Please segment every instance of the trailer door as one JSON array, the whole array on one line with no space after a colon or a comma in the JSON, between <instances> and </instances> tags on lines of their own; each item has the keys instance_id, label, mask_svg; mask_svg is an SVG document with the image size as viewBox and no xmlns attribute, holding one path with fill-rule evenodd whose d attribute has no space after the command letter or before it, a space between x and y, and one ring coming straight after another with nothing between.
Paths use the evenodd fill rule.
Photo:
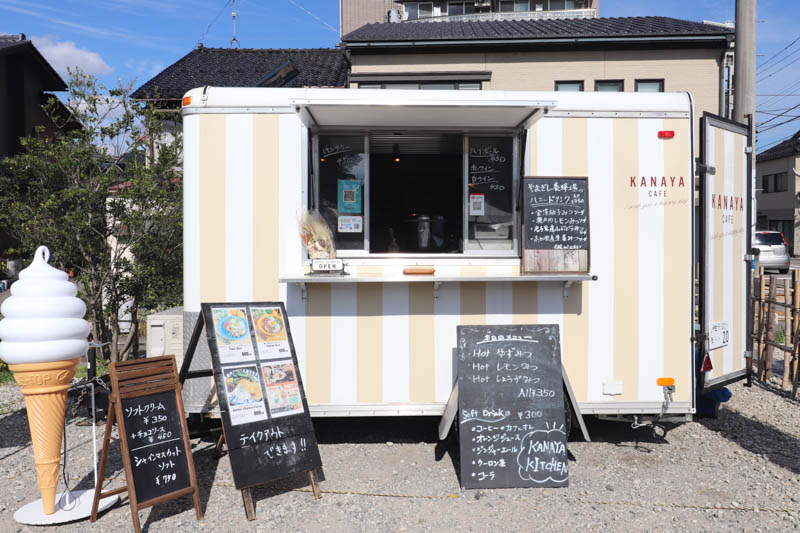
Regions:
<instances>
[{"instance_id":1,"label":"trailer door","mask_svg":"<svg viewBox=\"0 0 800 533\"><path fill-rule=\"evenodd\" d=\"M701 335L700 351L697 363L700 388L707 391L741 379L747 375L746 357L751 349L750 325L748 319L750 267L745 258L751 247L751 201L752 195L748 153L749 131L748 126L705 113L701 122L701 164L699 168L701 177L700 198L702 229L700 259L700 313Z\"/></svg>"}]
</instances>

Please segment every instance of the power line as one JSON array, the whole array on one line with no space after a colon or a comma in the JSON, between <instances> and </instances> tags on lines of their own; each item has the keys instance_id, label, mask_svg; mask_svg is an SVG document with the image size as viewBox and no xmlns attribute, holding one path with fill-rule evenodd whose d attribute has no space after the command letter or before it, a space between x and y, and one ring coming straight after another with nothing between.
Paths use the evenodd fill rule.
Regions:
<instances>
[{"instance_id":1,"label":"power line","mask_svg":"<svg viewBox=\"0 0 800 533\"><path fill-rule=\"evenodd\" d=\"M760 152L766 150L787 140L793 137L795 135L794 133L767 144L764 146L759 148Z\"/></svg>"},{"instance_id":2,"label":"power line","mask_svg":"<svg viewBox=\"0 0 800 533\"><path fill-rule=\"evenodd\" d=\"M786 124L794 121L799 120L796 118L791 118L787 120L786 121L775 124L772 125L766 128L759 130L757 130L757 133L763 133L765 132Z\"/></svg>"},{"instance_id":3,"label":"power line","mask_svg":"<svg viewBox=\"0 0 800 533\"><path fill-rule=\"evenodd\" d=\"M796 37L791 43L778 52L772 56L759 66L759 68L762 68L773 59L792 46L799 40L800 40L800 36Z\"/></svg>"},{"instance_id":4,"label":"power line","mask_svg":"<svg viewBox=\"0 0 800 533\"><path fill-rule=\"evenodd\" d=\"M762 124L757 124L757 127L763 126L775 120L780 117L785 115L790 111L791 111L800 107L800 103L796 105L779 114L778 114L766 121L761 123Z\"/></svg>"},{"instance_id":5,"label":"power line","mask_svg":"<svg viewBox=\"0 0 800 533\"><path fill-rule=\"evenodd\" d=\"M231 0L226 0L225 4L222 6L214 18L207 26L205 30L202 35L198 41L201 44L213 25L214 25L219 18L222 13L225 9L231 2Z\"/></svg>"},{"instance_id":6,"label":"power line","mask_svg":"<svg viewBox=\"0 0 800 533\"><path fill-rule=\"evenodd\" d=\"M800 57L799 57L794 60L780 68L772 72L767 76L766 77L761 79L760 81L764 81L770 78L779 72L780 72L797 62L800 61ZM788 55L787 58L789 57Z\"/></svg>"},{"instance_id":7,"label":"power line","mask_svg":"<svg viewBox=\"0 0 800 533\"><path fill-rule=\"evenodd\" d=\"M293 0L288 0L290 3L307 14L321 23L327 28L334 32L338 34L339 30L331 25L327 22Z\"/></svg>"}]
</instances>

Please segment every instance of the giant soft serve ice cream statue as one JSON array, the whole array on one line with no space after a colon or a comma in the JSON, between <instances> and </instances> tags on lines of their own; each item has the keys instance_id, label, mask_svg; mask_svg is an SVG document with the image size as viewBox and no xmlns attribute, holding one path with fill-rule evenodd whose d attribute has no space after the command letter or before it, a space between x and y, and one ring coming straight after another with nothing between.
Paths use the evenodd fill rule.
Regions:
<instances>
[{"instance_id":1,"label":"giant soft serve ice cream statue","mask_svg":"<svg viewBox=\"0 0 800 533\"><path fill-rule=\"evenodd\" d=\"M86 309L85 303L76 297L77 287L69 281L67 274L49 265L49 249L40 245L31 264L19 273L19 280L11 286L11 295L3 304L0 310L5 318L0 323L0 356L9 366L25 397L37 476L45 515L54 513L66 403L67 390L80 358L88 349L89 324L83 319Z\"/></svg>"}]
</instances>

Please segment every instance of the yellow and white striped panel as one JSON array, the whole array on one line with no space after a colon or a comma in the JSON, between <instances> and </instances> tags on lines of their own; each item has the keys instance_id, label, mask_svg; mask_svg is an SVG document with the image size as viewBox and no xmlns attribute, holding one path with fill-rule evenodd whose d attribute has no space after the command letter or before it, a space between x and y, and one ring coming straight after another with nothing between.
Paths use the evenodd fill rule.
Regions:
<instances>
[{"instance_id":1,"label":"yellow and white striped panel","mask_svg":"<svg viewBox=\"0 0 800 533\"><path fill-rule=\"evenodd\" d=\"M563 361L578 400L591 411L602 412L603 406L623 402L660 402L662 397L655 378L672 375L677 383L676 402L688 402L691 397L691 229L690 120L606 118L545 118L529 133L529 175L589 176L591 231L591 271L600 279L572 286L565 300L561 282L448 282L440 285L436 298L432 282L307 284L306 300L296 285L278 283L279 272L290 272L303 255L296 228L296 212L304 204L307 137L295 114L199 114L186 116L186 175L199 178L185 182L185 311L198 311L204 301L285 301L309 401L312 405L425 404L446 402L455 379L453 354L458 324L553 323L561 325ZM437 276L518 275L519 266L463 266L451 263L436 265ZM358 276L399 277L403 266L358 266ZM605 395L604 383L622 382L622 396ZM657 139L659 129L674 129L675 139L664 141ZM651 198L655 191L668 196Z\"/></svg>"},{"instance_id":2,"label":"yellow and white striped panel","mask_svg":"<svg viewBox=\"0 0 800 533\"><path fill-rule=\"evenodd\" d=\"M663 376L676 378L675 402L690 402L692 397L692 224L693 194L691 170L691 125L689 119L631 118L547 118L540 121L531 132L528 175L555 176L588 176L591 250L590 270L599 280L583 283L578 297L563 301L562 359L578 398L589 409L611 402L660 402L664 395L655 380ZM622 383L621 395L606 395L606 384ZM668 141L657 138L660 130L673 130L676 136Z\"/></svg>"},{"instance_id":3,"label":"yellow and white striped panel","mask_svg":"<svg viewBox=\"0 0 800 533\"><path fill-rule=\"evenodd\" d=\"M705 147L705 161L715 167L715 174L705 174L705 203L704 208L706 228L705 252L706 270L704 309L704 322L707 332L713 323L728 322L730 340L727 345L710 352L713 370L705 374L706 382L745 369L747 293L746 282L749 266L744 260L749 230L747 226L747 158L745 150L747 139L745 135L720 127L708 126L706 130Z\"/></svg>"}]
</instances>

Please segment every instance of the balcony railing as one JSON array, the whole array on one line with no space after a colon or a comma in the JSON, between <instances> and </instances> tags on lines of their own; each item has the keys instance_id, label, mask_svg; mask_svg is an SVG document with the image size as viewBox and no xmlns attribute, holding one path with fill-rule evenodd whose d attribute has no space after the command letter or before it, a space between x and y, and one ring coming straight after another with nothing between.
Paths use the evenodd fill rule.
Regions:
<instances>
[{"instance_id":1,"label":"balcony railing","mask_svg":"<svg viewBox=\"0 0 800 533\"><path fill-rule=\"evenodd\" d=\"M489 21L518 20L568 19L598 18L598 9L571 9L569 10L538 11L516 12L500 12L478 13L458 15L449 15L434 17L429 17L402 21L405 22L466 22Z\"/></svg>"}]
</instances>

